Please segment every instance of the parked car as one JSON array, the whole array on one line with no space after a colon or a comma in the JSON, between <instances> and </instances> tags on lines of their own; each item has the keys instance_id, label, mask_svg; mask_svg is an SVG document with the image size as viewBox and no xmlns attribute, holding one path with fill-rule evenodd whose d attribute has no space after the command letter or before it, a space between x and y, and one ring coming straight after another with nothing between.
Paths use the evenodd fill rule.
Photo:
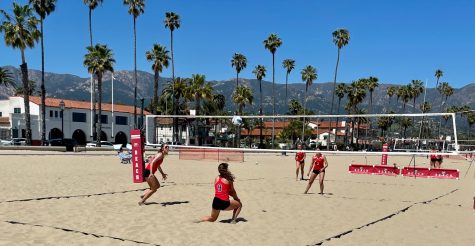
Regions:
<instances>
[{"instance_id":1,"label":"parked car","mask_svg":"<svg viewBox=\"0 0 475 246\"><path fill-rule=\"evenodd\" d=\"M66 151L72 151L75 149L73 148L77 146L77 141L74 139L69 138L66 138L62 139L50 139L49 141L49 145L52 146L64 146L66 147Z\"/></svg>"},{"instance_id":2,"label":"parked car","mask_svg":"<svg viewBox=\"0 0 475 246\"><path fill-rule=\"evenodd\" d=\"M26 139L24 138L12 138L11 143L13 145L26 145Z\"/></svg>"},{"instance_id":3,"label":"parked car","mask_svg":"<svg viewBox=\"0 0 475 246\"><path fill-rule=\"evenodd\" d=\"M112 148L114 147L114 144L110 142L106 141L101 141L101 147ZM96 144L96 142L87 142L86 145L86 147L97 147Z\"/></svg>"},{"instance_id":4,"label":"parked car","mask_svg":"<svg viewBox=\"0 0 475 246\"><path fill-rule=\"evenodd\" d=\"M10 140L6 140L0 139L0 146L3 146L12 145L12 141Z\"/></svg>"}]
</instances>

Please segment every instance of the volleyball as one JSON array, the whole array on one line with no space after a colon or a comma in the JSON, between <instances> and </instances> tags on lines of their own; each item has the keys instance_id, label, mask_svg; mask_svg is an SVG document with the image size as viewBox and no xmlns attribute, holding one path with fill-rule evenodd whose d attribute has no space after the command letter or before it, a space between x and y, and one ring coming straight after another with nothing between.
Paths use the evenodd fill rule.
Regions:
<instances>
[{"instance_id":1,"label":"volleyball","mask_svg":"<svg viewBox=\"0 0 475 246\"><path fill-rule=\"evenodd\" d=\"M234 116L232 119L232 121L233 125L238 126L242 125L243 123L242 118L238 116Z\"/></svg>"}]
</instances>

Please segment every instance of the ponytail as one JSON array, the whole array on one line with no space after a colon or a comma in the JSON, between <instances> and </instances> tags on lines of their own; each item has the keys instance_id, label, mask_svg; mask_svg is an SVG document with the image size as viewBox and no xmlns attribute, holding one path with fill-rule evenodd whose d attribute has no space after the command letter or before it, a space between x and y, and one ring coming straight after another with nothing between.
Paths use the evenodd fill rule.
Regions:
<instances>
[{"instance_id":1,"label":"ponytail","mask_svg":"<svg viewBox=\"0 0 475 246\"><path fill-rule=\"evenodd\" d=\"M231 182L233 182L235 178L233 174L228 170L228 163L220 163L218 167L219 176L226 179Z\"/></svg>"}]
</instances>

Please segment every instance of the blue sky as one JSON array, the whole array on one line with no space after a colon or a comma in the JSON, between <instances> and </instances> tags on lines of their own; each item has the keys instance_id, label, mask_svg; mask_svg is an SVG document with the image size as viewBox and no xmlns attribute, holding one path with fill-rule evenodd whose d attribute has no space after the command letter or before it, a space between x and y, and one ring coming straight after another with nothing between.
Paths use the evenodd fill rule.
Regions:
<instances>
[{"instance_id":1,"label":"blue sky","mask_svg":"<svg viewBox=\"0 0 475 246\"><path fill-rule=\"evenodd\" d=\"M174 32L175 71L177 76L188 77L196 73L205 74L208 80L222 80L235 78L235 71L229 62L235 51L246 55L248 60L247 68L241 72L240 77L254 78L252 71L257 64L266 66L268 73L265 80L271 81L272 58L270 52L264 49L263 42L271 32L282 38L283 44L276 53L276 83L285 83L285 72L281 64L283 59L291 58L296 60L296 68L289 77L290 83L301 82L300 71L305 65L312 65L318 69L318 79L316 83L333 81L337 50L332 41L331 33L338 28L347 28L351 34L350 44L342 50L338 81L347 82L363 77L376 76L384 83L406 84L413 79L427 80L429 88L435 85L434 73L439 67L446 75L441 79L458 88L474 82L472 70L475 63L475 20L472 16L475 8L475 1L469 0L383 0L347 0L333 1L299 0L289 1L285 0L146 0L145 13L137 19L137 51L138 69L151 72L151 64L145 60L145 52L157 42L170 48L170 34L163 24L165 12L172 11L180 15L182 21L181 28ZM45 20L46 71L73 74L87 78L87 72L83 65L83 57L89 44L88 9L81 0L58 0L56 11ZM94 42L106 44L113 49L116 61L115 70L133 70L133 20L120 0L106 0L93 13L93 30ZM0 65L20 65L20 52L5 46L1 33ZM29 68L41 69L40 44L36 48L26 52ZM13 0L0 0L0 8L10 12ZM163 76L171 77L171 67L163 72ZM27 0L15 0L24 4Z\"/></svg>"}]
</instances>

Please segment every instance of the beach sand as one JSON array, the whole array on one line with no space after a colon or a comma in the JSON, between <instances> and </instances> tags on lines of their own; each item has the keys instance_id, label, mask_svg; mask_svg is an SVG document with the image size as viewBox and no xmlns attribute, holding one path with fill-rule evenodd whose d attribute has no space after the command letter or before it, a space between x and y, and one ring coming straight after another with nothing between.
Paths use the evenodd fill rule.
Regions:
<instances>
[{"instance_id":1,"label":"beach sand","mask_svg":"<svg viewBox=\"0 0 475 246\"><path fill-rule=\"evenodd\" d=\"M237 224L229 224L232 212L222 212L216 223L193 223L193 221L210 214L212 200L214 193L213 180L217 173L217 161L179 161L177 153L170 153L161 168L169 175L167 181L160 181L163 187L148 200L149 205L138 206L139 197L148 185L132 183L131 164L120 164L118 158L109 152L95 154L85 153L58 154L53 152L39 155L29 155L38 152L24 151L0 151L1 184L0 213L0 245L226 245L313 245L321 243L328 245L472 245L475 241L475 211L472 207L475 193L474 166L464 178L470 163L464 160L444 159L444 167L460 169L461 180L449 180L348 174L349 163L366 163L365 156L327 156L329 164L326 174L325 195L318 195L318 182L314 183L309 194L303 195L307 181L295 181L295 163L292 155L283 156L279 154L246 154L244 163L231 163L230 168L236 177L235 187L244 206ZM390 157L388 163L396 163L401 167L409 164L410 156ZM416 157L417 166L428 166L428 160L424 157ZM377 164L381 157L368 156L368 163ZM310 156L304 169L308 168Z\"/></svg>"}]
</instances>

